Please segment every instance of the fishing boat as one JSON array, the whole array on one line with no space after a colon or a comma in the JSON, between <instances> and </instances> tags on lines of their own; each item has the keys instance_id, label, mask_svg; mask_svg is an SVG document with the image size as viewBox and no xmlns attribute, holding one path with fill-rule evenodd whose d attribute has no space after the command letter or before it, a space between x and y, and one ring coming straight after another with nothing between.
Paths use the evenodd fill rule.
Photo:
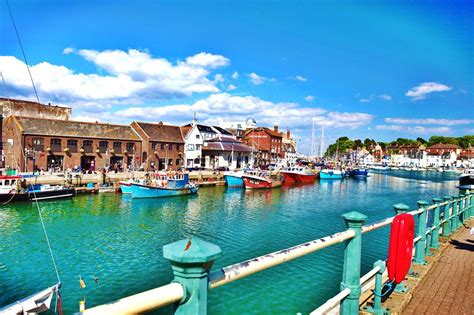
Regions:
<instances>
[{"instance_id":1,"label":"fishing boat","mask_svg":"<svg viewBox=\"0 0 474 315\"><path fill-rule=\"evenodd\" d=\"M251 174L243 174L242 178L246 189L267 189L272 188L281 187L283 183L282 177L278 175L270 175L263 173L253 175Z\"/></svg>"},{"instance_id":2,"label":"fishing boat","mask_svg":"<svg viewBox=\"0 0 474 315\"><path fill-rule=\"evenodd\" d=\"M460 175L459 180L459 188L468 190L467 189L471 190L474 189L474 169L466 169L463 174Z\"/></svg>"},{"instance_id":3,"label":"fishing boat","mask_svg":"<svg viewBox=\"0 0 474 315\"><path fill-rule=\"evenodd\" d=\"M242 176L244 173L240 171L231 171L229 172L225 172L224 174L224 178L225 182L228 187L242 187L244 186L244 182L243 181Z\"/></svg>"},{"instance_id":4,"label":"fishing boat","mask_svg":"<svg viewBox=\"0 0 474 315\"><path fill-rule=\"evenodd\" d=\"M360 178L367 177L368 175L368 171L365 166L361 165L359 165L357 166L349 172L349 176L351 177Z\"/></svg>"},{"instance_id":5,"label":"fishing boat","mask_svg":"<svg viewBox=\"0 0 474 315\"><path fill-rule=\"evenodd\" d=\"M320 172L320 179L343 179L344 177L345 172L341 170L327 169L322 169Z\"/></svg>"},{"instance_id":6,"label":"fishing boat","mask_svg":"<svg viewBox=\"0 0 474 315\"><path fill-rule=\"evenodd\" d=\"M159 198L194 194L198 192L199 186L189 183L189 174L154 174L155 178L143 184L139 183L131 183L131 194L133 199L140 198Z\"/></svg>"},{"instance_id":7,"label":"fishing boat","mask_svg":"<svg viewBox=\"0 0 474 315\"><path fill-rule=\"evenodd\" d=\"M75 196L75 191L73 187L56 186L44 184L36 184L27 186L26 181L20 176L0 176L0 203L6 203L16 201L36 201L65 198L69 198Z\"/></svg>"},{"instance_id":8,"label":"fishing boat","mask_svg":"<svg viewBox=\"0 0 474 315\"><path fill-rule=\"evenodd\" d=\"M314 183L318 173L312 171L307 167L289 167L284 169L280 172L284 177L284 181L285 185L300 184L310 184Z\"/></svg>"},{"instance_id":9,"label":"fishing boat","mask_svg":"<svg viewBox=\"0 0 474 315\"><path fill-rule=\"evenodd\" d=\"M129 181L119 181L118 183L122 194L131 194L132 192L131 184L135 181L131 180L127 180Z\"/></svg>"}]
</instances>

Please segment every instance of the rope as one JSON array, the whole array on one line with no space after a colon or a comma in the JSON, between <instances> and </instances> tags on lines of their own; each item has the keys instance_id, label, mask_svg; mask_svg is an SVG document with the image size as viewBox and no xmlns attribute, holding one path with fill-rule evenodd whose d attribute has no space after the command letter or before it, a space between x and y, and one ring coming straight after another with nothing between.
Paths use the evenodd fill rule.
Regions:
<instances>
[{"instance_id":1,"label":"rope","mask_svg":"<svg viewBox=\"0 0 474 315\"><path fill-rule=\"evenodd\" d=\"M389 288L384 292L386 293L378 294L373 289L373 293L375 296L382 297L386 296L389 292L391 292L393 288L393 284L395 283L395 280L393 280L385 284L384 285L381 290L382 293L384 290L384 288Z\"/></svg>"},{"instance_id":2,"label":"rope","mask_svg":"<svg viewBox=\"0 0 474 315\"><path fill-rule=\"evenodd\" d=\"M47 232L44 222L41 209L34 189L32 192L34 196L35 202L38 212L40 220L48 247L53 266L59 283L61 283L60 277L51 246ZM18 31L16 27L11 9L9 5L8 0L5 0L9 11L10 17L14 27L21 49L28 71L31 81L35 94L38 104L40 103L37 91L31 73L29 65L27 61L26 55L24 51ZM24 152L23 146L20 140L20 145L23 152ZM28 165L25 165L26 170ZM3 74L2 77L3 79Z\"/></svg>"}]
</instances>

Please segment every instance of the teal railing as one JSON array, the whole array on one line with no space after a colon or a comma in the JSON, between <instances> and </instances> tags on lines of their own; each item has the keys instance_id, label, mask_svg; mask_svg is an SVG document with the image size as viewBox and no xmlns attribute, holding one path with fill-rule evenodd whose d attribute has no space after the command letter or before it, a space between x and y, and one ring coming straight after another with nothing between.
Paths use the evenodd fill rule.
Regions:
<instances>
[{"instance_id":1,"label":"teal railing","mask_svg":"<svg viewBox=\"0 0 474 315\"><path fill-rule=\"evenodd\" d=\"M385 271L385 261L374 262L374 268L361 278L361 247L363 234L391 224L394 216L365 226L366 216L358 212L351 212L343 215L348 229L332 235L212 271L213 262L222 254L218 246L197 238L181 240L164 246L162 255L171 262L174 279L170 284L118 300L114 302L82 310L81 314L120 314L143 313L175 303L175 314L207 314L208 291L250 275L345 241L345 245L341 291L337 294L310 314L322 314L338 311L342 314L359 314L361 294L374 287L374 303L365 311L379 314L383 312L380 295L383 283L383 275ZM457 230L464 222L474 215L474 194L468 193L440 198L433 198L431 207L427 201L418 201L419 208L411 212L406 204L397 204L393 206L396 214L407 213L413 215L418 223L414 242L415 246L412 264L422 265L426 264L426 256L431 254L429 250L439 248L439 236L448 237ZM394 289L404 291L404 284L400 284ZM432 220L427 220L429 211L432 211Z\"/></svg>"}]
</instances>

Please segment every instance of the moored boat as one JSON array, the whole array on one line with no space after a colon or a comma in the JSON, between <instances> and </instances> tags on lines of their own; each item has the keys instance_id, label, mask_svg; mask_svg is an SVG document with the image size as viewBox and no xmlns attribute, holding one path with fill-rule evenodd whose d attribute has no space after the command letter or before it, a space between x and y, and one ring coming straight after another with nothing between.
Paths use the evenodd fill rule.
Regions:
<instances>
[{"instance_id":1,"label":"moored boat","mask_svg":"<svg viewBox=\"0 0 474 315\"><path fill-rule=\"evenodd\" d=\"M0 203L6 203L16 201L37 201L54 199L67 198L73 197L75 195L75 191L73 187L56 186L44 184L38 184L27 186L25 180L20 176L0 176Z\"/></svg>"},{"instance_id":2,"label":"moored boat","mask_svg":"<svg viewBox=\"0 0 474 315\"><path fill-rule=\"evenodd\" d=\"M133 199L140 198L158 198L178 196L191 194L195 194L199 190L198 186L189 183L189 179L188 174L154 174L154 179L145 184L137 183L131 183L131 194Z\"/></svg>"},{"instance_id":3,"label":"moored boat","mask_svg":"<svg viewBox=\"0 0 474 315\"><path fill-rule=\"evenodd\" d=\"M281 173L284 177L284 181L285 185L290 184L288 185L295 184L310 184L314 183L317 176L317 172L312 172L309 168L301 167L289 167L282 170Z\"/></svg>"},{"instance_id":4,"label":"moored boat","mask_svg":"<svg viewBox=\"0 0 474 315\"><path fill-rule=\"evenodd\" d=\"M245 188L248 189L267 189L272 188L281 187L283 183L280 176L276 175L272 175L258 174L254 175L248 174L244 174L242 177L244 184Z\"/></svg>"},{"instance_id":5,"label":"moored boat","mask_svg":"<svg viewBox=\"0 0 474 315\"><path fill-rule=\"evenodd\" d=\"M224 175L224 179L227 187L243 187L244 185L243 179L242 178L243 172L240 172L236 171L234 172L225 172Z\"/></svg>"},{"instance_id":6,"label":"moored boat","mask_svg":"<svg viewBox=\"0 0 474 315\"><path fill-rule=\"evenodd\" d=\"M467 189L471 190L474 189L474 169L467 169L469 170L465 170L463 174L460 175L459 180L459 188L468 190Z\"/></svg>"},{"instance_id":7,"label":"moored boat","mask_svg":"<svg viewBox=\"0 0 474 315\"><path fill-rule=\"evenodd\" d=\"M320 172L320 179L343 179L344 177L345 172L341 170L326 169L322 169Z\"/></svg>"},{"instance_id":8,"label":"moored boat","mask_svg":"<svg viewBox=\"0 0 474 315\"><path fill-rule=\"evenodd\" d=\"M357 166L349 172L350 177L361 178L366 177L368 176L368 172L366 168L363 166Z\"/></svg>"}]
</instances>

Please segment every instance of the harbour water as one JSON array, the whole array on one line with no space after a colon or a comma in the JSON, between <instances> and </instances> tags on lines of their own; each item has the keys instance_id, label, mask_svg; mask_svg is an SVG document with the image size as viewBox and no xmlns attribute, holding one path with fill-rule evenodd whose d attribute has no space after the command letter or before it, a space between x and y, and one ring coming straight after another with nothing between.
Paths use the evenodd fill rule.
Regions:
<instances>
[{"instance_id":1,"label":"harbour water","mask_svg":"<svg viewBox=\"0 0 474 315\"><path fill-rule=\"evenodd\" d=\"M200 189L198 195L164 199L132 200L130 196L117 194L85 195L69 200L45 202L40 203L61 277L63 304L66 315L78 311L78 302L85 297L88 308L168 283L172 278L171 266L162 256L162 245L191 236L196 236L220 246L224 255L215 262L215 267L221 267L340 231L346 229L341 214L355 210L368 215L368 223L394 215L392 204L404 202L414 209L418 200L458 193L456 174L430 172L414 172L396 171L382 174L372 174L368 179L317 182L313 185L260 191L245 191L239 188L213 187ZM343 246L337 245L216 289L210 292L209 309L210 314L283 314L308 313L338 292L342 272ZM0 305L5 305L57 283L35 204L18 203L0 206ZM386 257L388 227L363 235L363 272L370 269L374 261ZM85 280L86 288L79 287L79 275ZM156 313L163 314L171 313L170 306Z\"/></svg>"}]
</instances>

